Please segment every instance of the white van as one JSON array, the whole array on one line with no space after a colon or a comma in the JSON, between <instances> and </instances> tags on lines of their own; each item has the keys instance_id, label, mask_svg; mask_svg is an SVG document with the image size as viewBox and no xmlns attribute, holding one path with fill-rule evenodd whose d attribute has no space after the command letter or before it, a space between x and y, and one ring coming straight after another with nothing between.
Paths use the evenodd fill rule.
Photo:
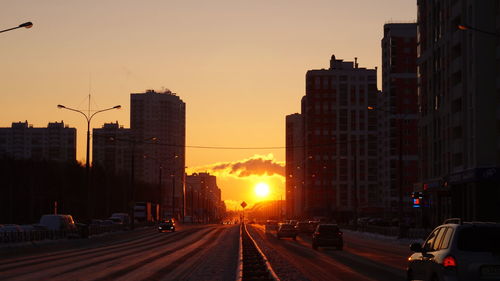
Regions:
<instances>
[{"instance_id":1,"label":"white van","mask_svg":"<svg viewBox=\"0 0 500 281\"><path fill-rule=\"evenodd\" d=\"M48 214L49 215L44 215L41 217L39 225L41 225L50 230L56 230L75 231L77 228L73 219L71 215L61 215L63 214L58 215Z\"/></svg>"},{"instance_id":2,"label":"white van","mask_svg":"<svg viewBox=\"0 0 500 281\"><path fill-rule=\"evenodd\" d=\"M120 221L119 225L120 224L122 224L126 225L130 224L130 219L129 214L125 213L113 213L109 219L112 220L116 222L116 219L119 219Z\"/></svg>"}]
</instances>

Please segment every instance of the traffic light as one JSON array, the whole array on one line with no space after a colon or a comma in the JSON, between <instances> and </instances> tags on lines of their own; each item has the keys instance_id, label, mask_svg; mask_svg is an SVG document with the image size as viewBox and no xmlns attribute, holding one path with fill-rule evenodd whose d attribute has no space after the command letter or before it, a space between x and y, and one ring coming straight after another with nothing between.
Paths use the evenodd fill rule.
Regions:
<instances>
[{"instance_id":1,"label":"traffic light","mask_svg":"<svg viewBox=\"0 0 500 281\"><path fill-rule=\"evenodd\" d=\"M412 192L413 208L420 208L422 205L423 193L421 192Z\"/></svg>"}]
</instances>

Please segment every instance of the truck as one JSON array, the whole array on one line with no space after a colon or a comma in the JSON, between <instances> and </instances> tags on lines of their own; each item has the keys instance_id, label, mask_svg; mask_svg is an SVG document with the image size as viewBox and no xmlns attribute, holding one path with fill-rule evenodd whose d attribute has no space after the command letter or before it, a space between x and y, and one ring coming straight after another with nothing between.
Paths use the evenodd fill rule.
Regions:
<instances>
[{"instance_id":1,"label":"truck","mask_svg":"<svg viewBox=\"0 0 500 281\"><path fill-rule=\"evenodd\" d=\"M150 202L136 202L134 208L134 218L135 222L140 223L155 222L159 221L159 204L154 203Z\"/></svg>"}]
</instances>

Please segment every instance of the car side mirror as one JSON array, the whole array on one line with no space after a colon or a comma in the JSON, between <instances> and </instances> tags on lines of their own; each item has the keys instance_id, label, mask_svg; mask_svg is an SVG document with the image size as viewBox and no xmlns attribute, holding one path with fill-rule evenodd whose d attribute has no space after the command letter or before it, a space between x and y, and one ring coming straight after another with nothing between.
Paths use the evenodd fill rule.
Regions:
<instances>
[{"instance_id":1,"label":"car side mirror","mask_svg":"<svg viewBox=\"0 0 500 281\"><path fill-rule=\"evenodd\" d=\"M423 249L421 244L419 243L412 243L410 246L410 250L414 252L423 252Z\"/></svg>"}]
</instances>

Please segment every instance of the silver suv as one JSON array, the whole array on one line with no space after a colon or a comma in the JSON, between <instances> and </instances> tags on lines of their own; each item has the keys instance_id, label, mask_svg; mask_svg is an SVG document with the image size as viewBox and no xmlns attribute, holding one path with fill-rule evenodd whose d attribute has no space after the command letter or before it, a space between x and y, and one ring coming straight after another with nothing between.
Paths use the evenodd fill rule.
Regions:
<instances>
[{"instance_id":1,"label":"silver suv","mask_svg":"<svg viewBox=\"0 0 500 281\"><path fill-rule=\"evenodd\" d=\"M464 222L460 219L448 219L441 225L433 230L426 240L423 245L416 243L412 244L410 248L414 253L409 258L407 273L408 280L455 281L496 280L500 280L500 223L474 222Z\"/></svg>"}]
</instances>

